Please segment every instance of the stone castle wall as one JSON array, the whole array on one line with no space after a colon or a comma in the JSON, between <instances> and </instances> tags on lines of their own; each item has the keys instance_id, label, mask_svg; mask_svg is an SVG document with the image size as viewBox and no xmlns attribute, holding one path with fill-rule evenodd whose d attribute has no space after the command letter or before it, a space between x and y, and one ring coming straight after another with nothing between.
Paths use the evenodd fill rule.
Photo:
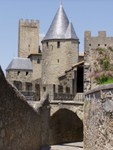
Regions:
<instances>
[{"instance_id":1,"label":"stone castle wall","mask_svg":"<svg viewBox=\"0 0 113 150\"><path fill-rule=\"evenodd\" d=\"M6 72L6 76L8 81L10 81L10 82L15 80L16 81L27 82L31 82L32 80L32 71L27 71L23 70L17 71L19 70L12 70L14 71L10 70Z\"/></svg>"},{"instance_id":2,"label":"stone castle wall","mask_svg":"<svg viewBox=\"0 0 113 150\"><path fill-rule=\"evenodd\" d=\"M32 80L35 80L41 78L41 71L42 65L41 67L42 63L42 54L40 53L36 55L31 55L29 58L31 59L33 70L32 76Z\"/></svg>"},{"instance_id":3,"label":"stone castle wall","mask_svg":"<svg viewBox=\"0 0 113 150\"><path fill-rule=\"evenodd\" d=\"M38 21L30 20L32 21L27 20L23 21L24 20L20 19L19 24L19 35L18 50L18 57L27 57L31 54L36 54L38 53L39 43L39 21L37 20Z\"/></svg>"},{"instance_id":4,"label":"stone castle wall","mask_svg":"<svg viewBox=\"0 0 113 150\"><path fill-rule=\"evenodd\" d=\"M47 107L48 104L45 96L40 102L35 109L32 108L18 91L7 82L4 76L2 71L0 69L0 82L2 86L0 90L0 149L3 150L39 150L41 146L49 144L48 143L47 139L48 133L47 135L48 127L48 122L49 110Z\"/></svg>"},{"instance_id":5,"label":"stone castle wall","mask_svg":"<svg viewBox=\"0 0 113 150\"><path fill-rule=\"evenodd\" d=\"M107 37L106 32L104 31L100 31L98 32L98 36L92 36L90 31L86 31L84 35L84 45L85 43L84 47L85 51L89 51L91 49L96 49L97 47L101 47L105 48L109 46L113 46L113 37Z\"/></svg>"},{"instance_id":6,"label":"stone castle wall","mask_svg":"<svg viewBox=\"0 0 113 150\"><path fill-rule=\"evenodd\" d=\"M107 47L113 47L113 37L108 37L106 36L106 32L104 31L100 31L98 32L98 36L92 36L90 31L86 31L84 35L84 62L85 60L84 67L84 91L87 91L91 89L92 88L93 88L90 77L89 78L90 70L91 72L93 62L96 56L95 50L98 48L103 48L107 49Z\"/></svg>"},{"instance_id":7,"label":"stone castle wall","mask_svg":"<svg viewBox=\"0 0 113 150\"><path fill-rule=\"evenodd\" d=\"M74 41L63 40L65 41L60 41L60 46L61 47L57 48L57 41L51 41L53 40L49 41L48 40L48 45L47 47L47 42L43 42L43 46L42 61L42 78L43 84L59 84L58 77L64 74L66 70L70 69L74 64L78 62L78 42Z\"/></svg>"},{"instance_id":8,"label":"stone castle wall","mask_svg":"<svg viewBox=\"0 0 113 150\"><path fill-rule=\"evenodd\" d=\"M113 86L112 84L110 85L104 85L94 89L90 91L85 94L84 109L84 150L112 150L113 146Z\"/></svg>"}]
</instances>

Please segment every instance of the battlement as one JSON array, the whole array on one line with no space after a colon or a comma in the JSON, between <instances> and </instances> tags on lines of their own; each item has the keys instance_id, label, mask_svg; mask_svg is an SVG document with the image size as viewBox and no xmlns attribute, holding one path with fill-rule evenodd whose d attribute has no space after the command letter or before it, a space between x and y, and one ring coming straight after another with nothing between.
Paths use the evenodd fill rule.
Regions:
<instances>
[{"instance_id":1,"label":"battlement","mask_svg":"<svg viewBox=\"0 0 113 150\"><path fill-rule=\"evenodd\" d=\"M97 37L102 38L103 37L107 37L106 32L107 31L98 31L98 35L96 36L92 36L91 31L85 31L84 36L86 38Z\"/></svg>"},{"instance_id":2,"label":"battlement","mask_svg":"<svg viewBox=\"0 0 113 150\"><path fill-rule=\"evenodd\" d=\"M19 21L19 25L22 26L26 26L37 27L39 24L39 20L35 20L31 19L32 20L26 19L27 20L20 19Z\"/></svg>"}]
</instances>

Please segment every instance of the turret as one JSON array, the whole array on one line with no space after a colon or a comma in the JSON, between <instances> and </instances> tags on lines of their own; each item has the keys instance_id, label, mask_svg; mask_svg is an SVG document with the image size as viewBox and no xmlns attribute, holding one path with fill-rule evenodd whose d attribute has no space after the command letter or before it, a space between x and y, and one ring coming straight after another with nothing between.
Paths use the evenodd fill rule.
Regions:
<instances>
[{"instance_id":1,"label":"turret","mask_svg":"<svg viewBox=\"0 0 113 150\"><path fill-rule=\"evenodd\" d=\"M78 62L79 41L74 29L72 23L70 23L66 14L63 8L62 4L60 4L60 6L51 24L49 29L42 42L42 47L43 51L42 56L42 83L45 84L59 84L58 77L64 74L66 70L70 69L74 64Z\"/></svg>"}]
</instances>

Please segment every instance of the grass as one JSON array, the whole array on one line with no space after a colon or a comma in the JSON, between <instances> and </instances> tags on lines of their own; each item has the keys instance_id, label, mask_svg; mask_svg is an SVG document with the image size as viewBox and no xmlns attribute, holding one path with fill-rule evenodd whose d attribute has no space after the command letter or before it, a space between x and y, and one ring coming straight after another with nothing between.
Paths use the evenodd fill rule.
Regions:
<instances>
[{"instance_id":1,"label":"grass","mask_svg":"<svg viewBox=\"0 0 113 150\"><path fill-rule=\"evenodd\" d=\"M113 78L109 78L108 80L102 82L101 84L109 84L113 83Z\"/></svg>"}]
</instances>

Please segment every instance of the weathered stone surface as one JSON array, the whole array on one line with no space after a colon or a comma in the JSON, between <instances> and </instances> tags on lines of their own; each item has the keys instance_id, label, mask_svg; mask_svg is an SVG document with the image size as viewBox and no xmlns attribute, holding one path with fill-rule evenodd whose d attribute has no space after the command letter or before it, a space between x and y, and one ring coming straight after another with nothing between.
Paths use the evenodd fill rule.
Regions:
<instances>
[{"instance_id":1,"label":"weathered stone surface","mask_svg":"<svg viewBox=\"0 0 113 150\"><path fill-rule=\"evenodd\" d=\"M106 32L104 31L100 31L98 32L98 36L93 36L91 35L91 31L86 31L84 35L84 48L85 52L84 53L84 59L85 63L84 68L84 91L87 91L94 88L97 84L94 79L95 78L91 78L92 73L94 73L94 70L98 69L99 65L97 64L94 63L97 62L98 58L100 58L101 57L97 51L95 50L98 48L102 48L107 49L109 47L113 47L113 37L108 37L106 36ZM113 52L107 50L107 54L108 53L110 57L109 56L110 60L110 63L113 63L112 56L113 58Z\"/></svg>"},{"instance_id":2,"label":"weathered stone surface","mask_svg":"<svg viewBox=\"0 0 113 150\"><path fill-rule=\"evenodd\" d=\"M27 57L31 54L37 54L39 45L39 22L37 19L36 21L32 20L25 20L25 21L22 19L20 19L19 24L19 40L18 55L20 57Z\"/></svg>"},{"instance_id":3,"label":"weathered stone surface","mask_svg":"<svg viewBox=\"0 0 113 150\"><path fill-rule=\"evenodd\" d=\"M98 86L98 88L96 88L90 91L85 94L84 113L84 150L112 150L113 146L113 111L111 108L110 103L113 103L113 85L104 85L102 86Z\"/></svg>"},{"instance_id":4,"label":"weathered stone surface","mask_svg":"<svg viewBox=\"0 0 113 150\"><path fill-rule=\"evenodd\" d=\"M40 149L41 143L41 118L39 112L36 112L24 99L22 95L13 87L6 81L2 71L0 68L0 82L1 86L0 91L0 149L3 150L36 150Z\"/></svg>"},{"instance_id":5,"label":"weathered stone surface","mask_svg":"<svg viewBox=\"0 0 113 150\"><path fill-rule=\"evenodd\" d=\"M42 61L42 83L45 84L59 84L58 77L59 77L64 74L66 70L70 69L74 64L78 62L78 45L79 45L78 41L74 40L73 41L67 40L61 40L60 42L60 46L58 49L57 44L58 40L50 40L48 41L48 45L47 47L47 42L44 41L42 44L43 44Z\"/></svg>"}]
</instances>

